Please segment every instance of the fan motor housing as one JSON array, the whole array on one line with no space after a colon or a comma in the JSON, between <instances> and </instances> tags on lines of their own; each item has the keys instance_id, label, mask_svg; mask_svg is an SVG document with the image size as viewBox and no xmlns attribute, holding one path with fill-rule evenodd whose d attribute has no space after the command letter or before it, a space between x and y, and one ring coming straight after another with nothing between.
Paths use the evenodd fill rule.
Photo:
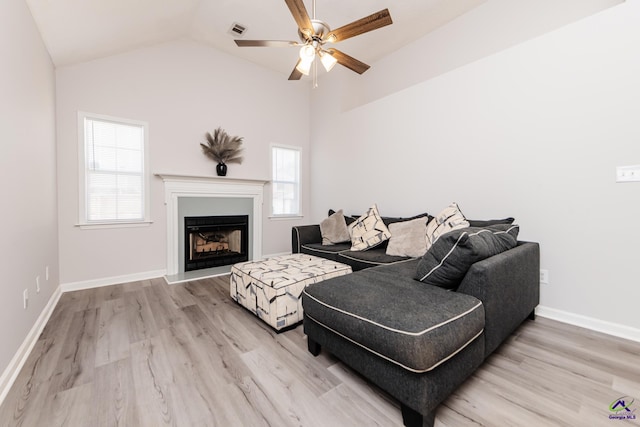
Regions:
<instances>
[{"instance_id":1,"label":"fan motor housing","mask_svg":"<svg viewBox=\"0 0 640 427\"><path fill-rule=\"evenodd\" d=\"M323 21L315 19L310 19L313 27L314 34L310 35L306 35L299 30L298 31L299 36L302 42L316 41L321 43L324 36L328 34L331 30L328 24Z\"/></svg>"}]
</instances>

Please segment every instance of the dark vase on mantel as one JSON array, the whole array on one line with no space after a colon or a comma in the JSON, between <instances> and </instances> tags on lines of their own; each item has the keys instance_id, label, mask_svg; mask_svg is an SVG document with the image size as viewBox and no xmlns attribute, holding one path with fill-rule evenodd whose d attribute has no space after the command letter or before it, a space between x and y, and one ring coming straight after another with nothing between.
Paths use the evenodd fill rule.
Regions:
<instances>
[{"instance_id":1,"label":"dark vase on mantel","mask_svg":"<svg viewBox=\"0 0 640 427\"><path fill-rule=\"evenodd\" d=\"M227 165L223 162L219 162L216 167L216 171L218 176L226 176L227 172Z\"/></svg>"}]
</instances>

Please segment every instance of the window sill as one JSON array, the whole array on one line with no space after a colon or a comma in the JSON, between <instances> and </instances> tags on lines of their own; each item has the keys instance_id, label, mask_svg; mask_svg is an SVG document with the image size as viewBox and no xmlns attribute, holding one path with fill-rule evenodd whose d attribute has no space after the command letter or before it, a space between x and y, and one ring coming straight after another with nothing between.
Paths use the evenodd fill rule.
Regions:
<instances>
[{"instance_id":1,"label":"window sill","mask_svg":"<svg viewBox=\"0 0 640 427\"><path fill-rule=\"evenodd\" d=\"M125 228L142 227L146 227L154 223L153 221L147 220L145 221L125 222L115 222L93 223L86 223L74 224L81 229L102 229Z\"/></svg>"},{"instance_id":2,"label":"window sill","mask_svg":"<svg viewBox=\"0 0 640 427\"><path fill-rule=\"evenodd\" d=\"M270 215L268 218L271 220L296 220L304 218L304 216L300 214L296 215Z\"/></svg>"}]
</instances>

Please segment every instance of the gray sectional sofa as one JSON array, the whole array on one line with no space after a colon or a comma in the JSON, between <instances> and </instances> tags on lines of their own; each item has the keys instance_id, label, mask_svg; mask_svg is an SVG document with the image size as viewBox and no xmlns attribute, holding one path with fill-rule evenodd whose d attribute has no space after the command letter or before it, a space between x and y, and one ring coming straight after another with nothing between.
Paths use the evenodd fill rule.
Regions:
<instances>
[{"instance_id":1,"label":"gray sectional sofa","mask_svg":"<svg viewBox=\"0 0 640 427\"><path fill-rule=\"evenodd\" d=\"M319 225L294 227L292 231L292 250L331 259L351 265L354 273L311 285L303 291L304 331L308 338L308 349L314 355L325 349L394 397L400 402L404 424L408 426L433 426L437 406L468 378L497 347L527 318L533 319L539 300L539 247L537 243L516 241L517 226L497 225L493 222L470 221L473 226L445 234L422 258L387 256L381 246L363 251L350 251L350 244L336 245L322 245ZM497 238L499 246L506 241L511 241L513 247L490 252ZM494 255L477 256L482 252Z\"/></svg>"}]
</instances>

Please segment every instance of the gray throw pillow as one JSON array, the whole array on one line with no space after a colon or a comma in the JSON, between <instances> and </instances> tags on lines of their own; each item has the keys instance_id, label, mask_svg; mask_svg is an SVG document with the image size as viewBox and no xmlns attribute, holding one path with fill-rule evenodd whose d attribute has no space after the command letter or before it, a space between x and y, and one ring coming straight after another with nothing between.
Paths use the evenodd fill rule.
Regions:
<instances>
[{"instance_id":1,"label":"gray throw pillow","mask_svg":"<svg viewBox=\"0 0 640 427\"><path fill-rule=\"evenodd\" d=\"M513 224L515 218L511 217L500 219L482 220L478 220L466 219L469 223L470 227L487 227L492 225L507 224Z\"/></svg>"},{"instance_id":2,"label":"gray throw pillow","mask_svg":"<svg viewBox=\"0 0 640 427\"><path fill-rule=\"evenodd\" d=\"M420 257L424 255L426 251L426 225L429 217L425 217L414 219L414 220L390 223L388 227L391 235L386 251L387 255L395 256L414 257Z\"/></svg>"},{"instance_id":3,"label":"gray throw pillow","mask_svg":"<svg viewBox=\"0 0 640 427\"><path fill-rule=\"evenodd\" d=\"M425 254L419 263L414 278L428 284L450 289L457 288L469 269L474 263L517 246L518 225L501 224L483 228L469 227L452 231L442 235Z\"/></svg>"},{"instance_id":4,"label":"gray throw pillow","mask_svg":"<svg viewBox=\"0 0 640 427\"><path fill-rule=\"evenodd\" d=\"M349 232L342 210L339 210L321 222L320 227L322 238L322 245L331 245L350 241L351 238Z\"/></svg>"}]
</instances>

